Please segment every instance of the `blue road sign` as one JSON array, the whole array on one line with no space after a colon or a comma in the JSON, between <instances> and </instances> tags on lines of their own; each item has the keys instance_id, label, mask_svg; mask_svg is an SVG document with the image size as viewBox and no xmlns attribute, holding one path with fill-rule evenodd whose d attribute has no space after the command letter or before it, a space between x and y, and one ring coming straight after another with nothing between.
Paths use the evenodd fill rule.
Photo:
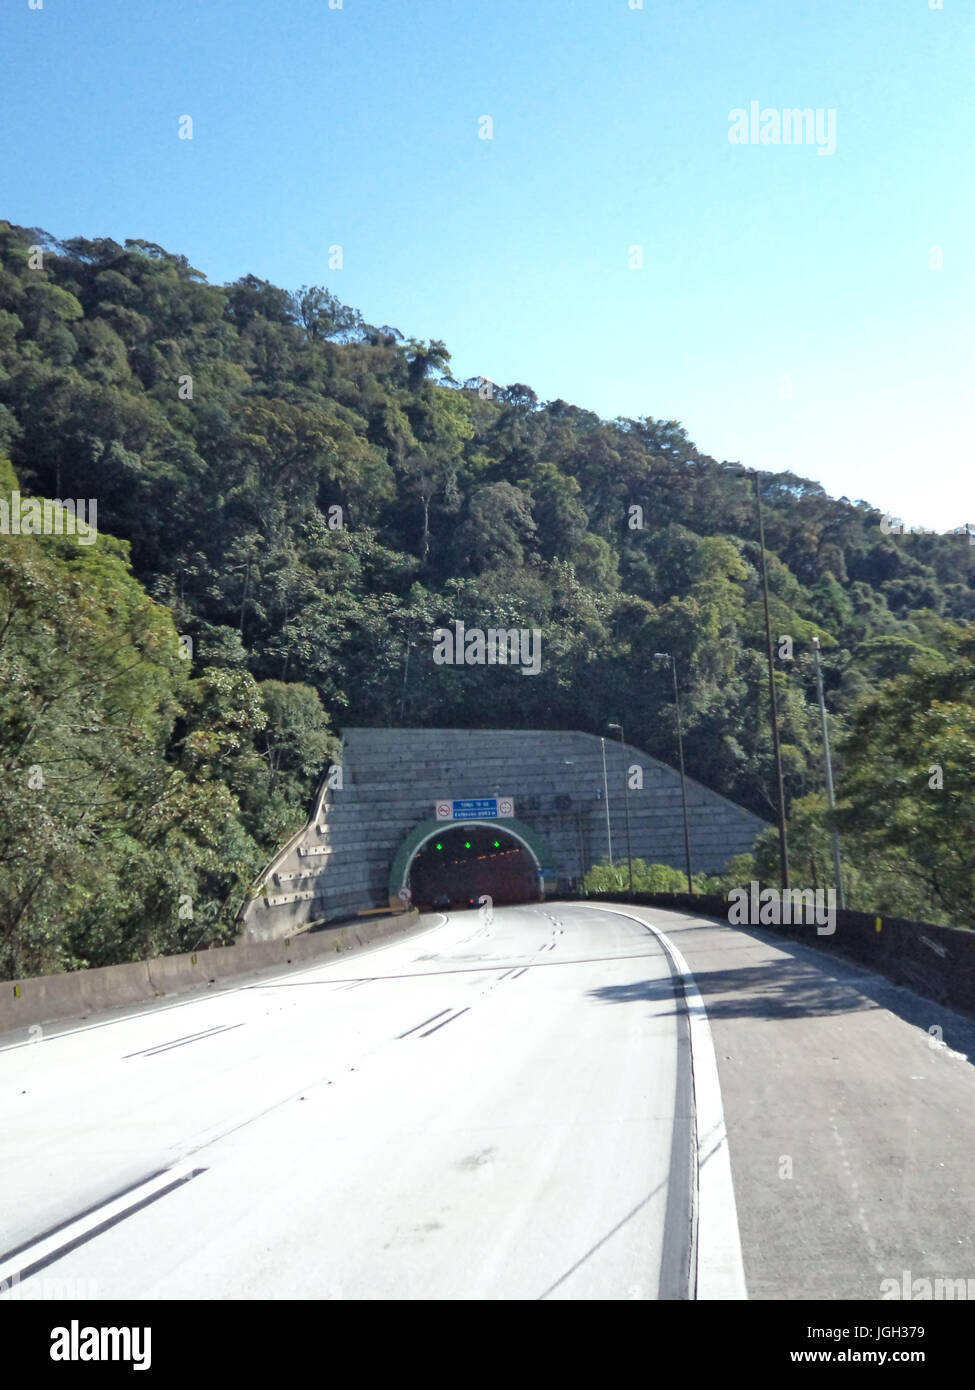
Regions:
<instances>
[{"instance_id":1,"label":"blue road sign","mask_svg":"<svg viewBox=\"0 0 975 1390\"><path fill-rule=\"evenodd\" d=\"M449 799L445 798L437 802L435 814L437 819L444 820L489 819L508 819L514 817L514 801L509 797Z\"/></svg>"},{"instance_id":2,"label":"blue road sign","mask_svg":"<svg viewBox=\"0 0 975 1390\"><path fill-rule=\"evenodd\" d=\"M473 799L453 800L452 805L453 819L457 820L481 818L497 818L498 814L497 798L479 798Z\"/></svg>"}]
</instances>

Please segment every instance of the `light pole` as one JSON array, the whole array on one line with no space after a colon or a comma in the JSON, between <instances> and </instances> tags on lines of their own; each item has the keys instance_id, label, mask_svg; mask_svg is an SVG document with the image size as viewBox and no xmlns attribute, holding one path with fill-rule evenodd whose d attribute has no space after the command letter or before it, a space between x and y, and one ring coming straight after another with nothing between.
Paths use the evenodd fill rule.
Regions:
<instances>
[{"instance_id":1,"label":"light pole","mask_svg":"<svg viewBox=\"0 0 975 1390\"><path fill-rule=\"evenodd\" d=\"M672 653L654 653L654 658L668 661L672 671L677 727L680 773L686 870L689 893L693 894L692 870L686 795L686 791L679 695L676 674L676 662Z\"/></svg>"},{"instance_id":2,"label":"light pole","mask_svg":"<svg viewBox=\"0 0 975 1390\"><path fill-rule=\"evenodd\" d=\"M611 833L606 758L605 739L601 737L603 772L604 795L608 849L609 865L613 866L612 844Z\"/></svg>"},{"instance_id":3,"label":"light pole","mask_svg":"<svg viewBox=\"0 0 975 1390\"><path fill-rule=\"evenodd\" d=\"M633 889L631 841L629 806L629 788L624 749L624 733L622 724L609 723L607 728L619 730L620 743L623 766L626 829L629 890L632 897Z\"/></svg>"},{"instance_id":4,"label":"light pole","mask_svg":"<svg viewBox=\"0 0 975 1390\"><path fill-rule=\"evenodd\" d=\"M407 644L404 663L403 682L401 694L400 709L399 717L401 727L403 723L406 696L410 653L413 639L409 638Z\"/></svg>"},{"instance_id":5,"label":"light pole","mask_svg":"<svg viewBox=\"0 0 975 1390\"><path fill-rule=\"evenodd\" d=\"M743 477L754 476L758 522L767 648L768 672L772 735L777 778L779 847L780 851L780 885L783 891L789 887L789 874L786 831L784 783L777 711L777 700L774 676L774 664L770 617L767 571L764 536L764 526L759 474L757 470L733 471L733 476Z\"/></svg>"},{"instance_id":6,"label":"light pole","mask_svg":"<svg viewBox=\"0 0 975 1390\"><path fill-rule=\"evenodd\" d=\"M827 793L830 812L835 811L835 801L827 723L820 658L820 645L818 637L813 637L815 656L817 691L821 720ZM838 833L831 827L831 839L833 863L838 905L842 910L845 906Z\"/></svg>"},{"instance_id":7,"label":"light pole","mask_svg":"<svg viewBox=\"0 0 975 1390\"><path fill-rule=\"evenodd\" d=\"M235 572L241 569L246 569L241 605L239 625L240 634L243 634L246 601L249 583L250 570L253 562L250 560L242 564L228 567L230 572Z\"/></svg>"}]
</instances>

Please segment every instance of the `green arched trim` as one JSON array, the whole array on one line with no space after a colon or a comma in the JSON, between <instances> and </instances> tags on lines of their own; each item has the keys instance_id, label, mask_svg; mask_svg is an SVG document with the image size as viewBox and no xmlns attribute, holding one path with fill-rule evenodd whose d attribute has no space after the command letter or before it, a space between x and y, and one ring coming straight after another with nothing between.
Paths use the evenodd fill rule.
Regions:
<instances>
[{"instance_id":1,"label":"green arched trim","mask_svg":"<svg viewBox=\"0 0 975 1390\"><path fill-rule=\"evenodd\" d=\"M436 835L467 826L479 825L506 832L522 844L531 855L538 870L550 861L545 844L531 827L516 818L454 821L446 821L430 818L418 823L401 844L392 863L389 876L389 896L392 904L398 901L398 894L405 884L412 858L421 846Z\"/></svg>"}]
</instances>

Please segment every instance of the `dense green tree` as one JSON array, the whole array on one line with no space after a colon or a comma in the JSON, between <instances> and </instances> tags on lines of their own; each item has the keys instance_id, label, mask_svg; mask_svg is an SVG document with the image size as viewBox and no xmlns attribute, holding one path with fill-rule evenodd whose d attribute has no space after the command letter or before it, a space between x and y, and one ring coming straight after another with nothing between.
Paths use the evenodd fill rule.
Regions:
<instances>
[{"instance_id":1,"label":"dense green tree","mask_svg":"<svg viewBox=\"0 0 975 1390\"><path fill-rule=\"evenodd\" d=\"M907 877L923 890L924 898L937 904L948 919L975 927L975 633L948 625L942 626L943 651L917 656L907 672L886 680L855 708L844 750L843 806L836 817L841 828L855 829L861 844L878 854L898 856Z\"/></svg>"},{"instance_id":2,"label":"dense green tree","mask_svg":"<svg viewBox=\"0 0 975 1390\"><path fill-rule=\"evenodd\" d=\"M652 654L672 651L679 674L688 769L695 777L771 818L775 800L754 483L699 452L676 420L606 420L559 399L541 403L529 385L452 381L447 346L372 326L324 285L286 291L252 275L215 287L182 256L144 239L55 238L0 221L0 437L27 495L98 500L98 544L0 533L8 694L1 697L9 824L0 894L16 930L6 968L110 959L229 935L246 880L307 811L334 724L419 722L602 730L614 718L655 757L675 760L673 689ZM956 786L967 766L964 692L927 686L918 673L963 668L967 659L945 632L971 632L975 616L975 548L966 535L887 534L877 507L829 497L820 485L786 472L761 477L783 757L799 861L826 833L812 641L820 640L841 801L856 818L874 793L890 811L891 825L870 823L864 851L889 867L860 880L861 898L954 914L964 891L964 814L915 785L922 765L904 761L900 801L865 756L909 757L877 703L883 696L925 747L941 742ZM433 665L432 629L457 618L470 625L539 628L541 673ZM71 772L45 799L25 794L17 743L31 733L23 753ZM106 696L126 655L144 683L116 707ZM73 830L67 787L94 793ZM956 860L930 863L929 836ZM175 632L193 646L188 661L173 654ZM88 725L72 691L82 691L96 721ZM892 737L869 744L870 722Z\"/></svg>"}]
</instances>

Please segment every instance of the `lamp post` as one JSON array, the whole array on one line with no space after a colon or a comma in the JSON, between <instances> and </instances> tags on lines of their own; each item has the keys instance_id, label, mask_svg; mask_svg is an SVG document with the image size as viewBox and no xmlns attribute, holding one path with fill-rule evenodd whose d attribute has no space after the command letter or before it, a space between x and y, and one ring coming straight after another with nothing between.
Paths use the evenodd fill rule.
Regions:
<instances>
[{"instance_id":1,"label":"lamp post","mask_svg":"<svg viewBox=\"0 0 975 1390\"><path fill-rule=\"evenodd\" d=\"M610 818L607 771L605 743L605 739L601 737L603 773L603 787L606 819L609 865L613 866L612 844Z\"/></svg>"},{"instance_id":2,"label":"lamp post","mask_svg":"<svg viewBox=\"0 0 975 1390\"><path fill-rule=\"evenodd\" d=\"M772 736L777 778L778 824L780 859L780 885L783 891L789 887L789 875L786 833L784 784L777 710L777 700L774 677L774 665L770 618L763 515L759 474L757 470L732 470L733 476L743 477L754 476L758 523L767 647L768 673Z\"/></svg>"},{"instance_id":3,"label":"lamp post","mask_svg":"<svg viewBox=\"0 0 975 1390\"><path fill-rule=\"evenodd\" d=\"M654 659L668 660L672 671L677 727L681 789L684 841L685 845L685 859L689 893L693 894L692 870L686 795L685 773L682 740L682 732L679 697L676 673L676 662L672 653L654 653Z\"/></svg>"},{"instance_id":4,"label":"lamp post","mask_svg":"<svg viewBox=\"0 0 975 1390\"><path fill-rule=\"evenodd\" d=\"M246 601L249 584L250 571L253 562L250 560L239 565L230 566L229 571L234 572L244 569L245 573L240 613L239 628L241 635L243 634Z\"/></svg>"},{"instance_id":5,"label":"lamp post","mask_svg":"<svg viewBox=\"0 0 975 1390\"><path fill-rule=\"evenodd\" d=\"M827 793L830 812L835 811L835 801L827 723L820 658L820 645L818 637L813 637L815 656L817 691L821 720ZM831 828L831 841L834 872L838 905L842 910L845 906L840 854L839 839L835 828Z\"/></svg>"},{"instance_id":6,"label":"lamp post","mask_svg":"<svg viewBox=\"0 0 975 1390\"><path fill-rule=\"evenodd\" d=\"M627 772L625 764L624 741L623 725L616 723L609 723L607 728L619 730L621 753L623 757L623 765L626 834L627 838L627 852L629 891L632 897L633 889L631 840L629 806L629 788Z\"/></svg>"},{"instance_id":7,"label":"lamp post","mask_svg":"<svg viewBox=\"0 0 975 1390\"><path fill-rule=\"evenodd\" d=\"M402 727L404 715L410 655L412 643L412 638L410 637L407 642L404 662L403 681L400 704L399 721Z\"/></svg>"}]
</instances>

